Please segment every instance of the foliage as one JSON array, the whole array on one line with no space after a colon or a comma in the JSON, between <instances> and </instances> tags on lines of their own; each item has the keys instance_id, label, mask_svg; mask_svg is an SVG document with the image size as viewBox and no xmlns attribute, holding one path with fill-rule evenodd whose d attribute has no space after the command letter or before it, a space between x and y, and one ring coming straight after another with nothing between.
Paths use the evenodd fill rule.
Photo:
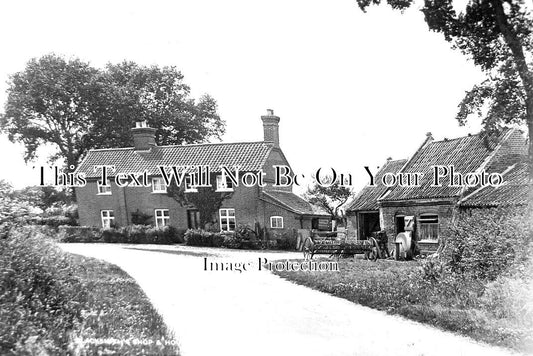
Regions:
<instances>
[{"instance_id":1,"label":"foliage","mask_svg":"<svg viewBox=\"0 0 533 356\"><path fill-rule=\"evenodd\" d=\"M453 271L469 274L477 278L493 280L510 268L522 264L533 250L528 247L528 234L529 222L526 209L518 207L503 207L490 209L475 209L461 214L456 223L451 228L451 233L446 242L446 247L451 256L451 264Z\"/></svg>"},{"instance_id":2,"label":"foliage","mask_svg":"<svg viewBox=\"0 0 533 356\"><path fill-rule=\"evenodd\" d=\"M129 243L152 244L167 244L180 243L184 241L183 238L184 234L183 230L179 230L172 226L167 226L159 228L150 226L138 225L131 225L131 226L116 228L105 229L101 230L101 238L104 242L113 243Z\"/></svg>"},{"instance_id":3,"label":"foliage","mask_svg":"<svg viewBox=\"0 0 533 356\"><path fill-rule=\"evenodd\" d=\"M14 228L9 235L0 240L0 337L0 355L36 355L99 354L102 346L83 342L88 339L146 339L154 341L153 345L108 345L115 354L177 354L178 350L172 345L175 341L162 320L140 288L131 277L117 267L97 260L66 254L34 228ZM165 346L156 346L155 341L167 341Z\"/></svg>"},{"instance_id":4,"label":"foliage","mask_svg":"<svg viewBox=\"0 0 533 356\"><path fill-rule=\"evenodd\" d=\"M151 214L147 214L142 212L138 209L136 211L131 213L132 218L131 219L132 224L137 225L148 225L153 218Z\"/></svg>"},{"instance_id":5,"label":"foliage","mask_svg":"<svg viewBox=\"0 0 533 356\"><path fill-rule=\"evenodd\" d=\"M342 185L338 182L334 182L330 185L325 185L315 184L307 190L305 198L312 204L316 205L323 209L332 216L333 219L339 221L343 218L340 208L348 201L352 194L351 190L347 187Z\"/></svg>"},{"instance_id":6,"label":"foliage","mask_svg":"<svg viewBox=\"0 0 533 356\"><path fill-rule=\"evenodd\" d=\"M183 81L183 76L175 67L141 66L131 62L109 64L103 69L92 68L89 63L76 58L68 59L52 54L29 60L24 71L13 74L10 78L4 114L0 116L0 129L7 134L11 142L21 142L25 145L25 161L36 159L38 147L50 143L57 149L49 160L63 159L67 166L76 165L79 159L91 148L125 147L131 146L132 138L131 128L135 126L135 121L145 120L153 127L157 128L156 137L158 143L162 145L203 142L211 138L219 138L224 131L225 124L216 113L217 107L214 99L206 95L197 100L190 98L190 89Z\"/></svg>"},{"instance_id":7,"label":"foliage","mask_svg":"<svg viewBox=\"0 0 533 356\"><path fill-rule=\"evenodd\" d=\"M1 286L0 301L0 354L60 354L65 352L69 343L68 334L81 319L83 305L79 303L86 298L87 292L76 275L70 259L55 246L38 235L16 232L5 238L0 240L0 282Z\"/></svg>"},{"instance_id":8,"label":"foliage","mask_svg":"<svg viewBox=\"0 0 533 356\"><path fill-rule=\"evenodd\" d=\"M340 271L276 271L275 273L294 282L373 308L452 331L495 345L504 346L523 351L533 351L533 321L530 317L533 310L530 297L532 281L531 276L517 275L502 277L488 284L468 274L452 273L439 259L429 259L421 261L401 262L378 260L374 262L360 259L338 261Z\"/></svg>"},{"instance_id":9,"label":"foliage","mask_svg":"<svg viewBox=\"0 0 533 356\"><path fill-rule=\"evenodd\" d=\"M192 246L215 247L221 247L224 243L225 239L224 235L219 233L209 232L203 230L197 229L188 229L185 234L185 241L187 245Z\"/></svg>"},{"instance_id":10,"label":"foliage","mask_svg":"<svg viewBox=\"0 0 533 356\"><path fill-rule=\"evenodd\" d=\"M443 34L446 41L453 43L453 47L472 59L486 74L486 80L472 88L465 96L459 107L457 118L460 124L464 124L469 116L473 114L483 118L484 130L490 134L498 132L502 125L524 123L528 126L529 140L529 161L533 162L533 87L533 65L531 61L533 50L533 18L530 7L523 1L499 0L488 0L468 1L465 10L461 12L456 11L451 0L426 0L421 10L424 14L429 29ZM404 10L413 4L414 0L385 0L395 9ZM385 2L380 0L357 0L359 7L364 10L370 5ZM533 181L533 165L529 165L530 180ZM533 184L530 183L530 198L533 199Z\"/></svg>"},{"instance_id":11,"label":"foliage","mask_svg":"<svg viewBox=\"0 0 533 356\"><path fill-rule=\"evenodd\" d=\"M119 243L148 244L171 244L184 242L184 238L185 230L176 228L172 226L167 226L160 228L144 225L132 225L123 227L103 229L87 227L79 227L59 226L58 239L61 242L96 242Z\"/></svg>"},{"instance_id":12,"label":"foliage","mask_svg":"<svg viewBox=\"0 0 533 356\"><path fill-rule=\"evenodd\" d=\"M13 187L7 182L1 179L0 180L0 226L4 226L19 223L23 223L32 217L36 216L39 212L31 203L26 200L21 199L20 195L15 194Z\"/></svg>"},{"instance_id":13,"label":"foliage","mask_svg":"<svg viewBox=\"0 0 533 356\"><path fill-rule=\"evenodd\" d=\"M182 183L180 187L175 184L170 184L167 188L167 195L174 199L183 207L194 207L199 211L200 227L205 228L210 225L213 225L217 222L214 219L222 205L223 201L231 197L233 193L231 192L218 192L212 187L197 187L195 192L185 192L185 184Z\"/></svg>"}]
</instances>

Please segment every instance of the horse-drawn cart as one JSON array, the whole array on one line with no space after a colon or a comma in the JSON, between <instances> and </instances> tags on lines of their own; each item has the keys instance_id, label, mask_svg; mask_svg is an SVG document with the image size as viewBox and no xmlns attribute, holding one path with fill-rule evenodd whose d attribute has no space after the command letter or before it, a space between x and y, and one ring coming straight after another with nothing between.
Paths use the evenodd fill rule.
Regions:
<instances>
[{"instance_id":1,"label":"horse-drawn cart","mask_svg":"<svg viewBox=\"0 0 533 356\"><path fill-rule=\"evenodd\" d=\"M374 261L380 258L384 258L390 255L385 243L383 243L383 237L386 242L386 236L380 234L375 236L370 237L366 240L356 240L321 238L318 236L308 237L304 242L302 248L305 260L312 259L316 255L320 254L327 255L338 258L341 257L351 257L358 254L363 254L365 258Z\"/></svg>"}]
</instances>

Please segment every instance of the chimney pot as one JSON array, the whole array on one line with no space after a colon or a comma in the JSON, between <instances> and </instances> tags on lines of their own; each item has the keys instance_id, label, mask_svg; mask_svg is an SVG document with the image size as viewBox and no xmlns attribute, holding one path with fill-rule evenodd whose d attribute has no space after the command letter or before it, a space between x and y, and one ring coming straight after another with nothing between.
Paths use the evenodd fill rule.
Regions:
<instances>
[{"instance_id":1,"label":"chimney pot","mask_svg":"<svg viewBox=\"0 0 533 356\"><path fill-rule=\"evenodd\" d=\"M135 151L144 151L149 150L156 145L155 138L156 129L148 126L146 120L142 121L136 121L136 127L131 130L133 135L134 147Z\"/></svg>"},{"instance_id":2,"label":"chimney pot","mask_svg":"<svg viewBox=\"0 0 533 356\"><path fill-rule=\"evenodd\" d=\"M267 109L267 115L261 117L263 122L264 136L264 142L270 142L274 143L274 147L279 147L279 124L280 118L274 115L274 111L271 109Z\"/></svg>"}]
</instances>

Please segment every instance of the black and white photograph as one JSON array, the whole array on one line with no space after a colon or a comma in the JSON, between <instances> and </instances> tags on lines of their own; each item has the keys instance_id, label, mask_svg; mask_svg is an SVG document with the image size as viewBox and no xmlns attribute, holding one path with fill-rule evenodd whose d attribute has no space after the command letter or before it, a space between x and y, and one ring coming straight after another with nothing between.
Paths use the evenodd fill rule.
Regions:
<instances>
[{"instance_id":1,"label":"black and white photograph","mask_svg":"<svg viewBox=\"0 0 533 356\"><path fill-rule=\"evenodd\" d=\"M0 355L15 355L332 356L533 355L533 21L533 3L529 0L198 0L112 1L25 0L0 2Z\"/></svg>"}]
</instances>

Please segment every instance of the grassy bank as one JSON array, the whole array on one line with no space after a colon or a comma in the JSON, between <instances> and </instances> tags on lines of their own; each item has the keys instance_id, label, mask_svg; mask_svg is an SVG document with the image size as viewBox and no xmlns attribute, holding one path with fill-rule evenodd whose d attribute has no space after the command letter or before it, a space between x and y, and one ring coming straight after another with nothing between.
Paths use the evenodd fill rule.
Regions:
<instances>
[{"instance_id":1,"label":"grassy bank","mask_svg":"<svg viewBox=\"0 0 533 356\"><path fill-rule=\"evenodd\" d=\"M522 351L533 351L533 323L528 297L529 288L523 281L510 278L503 278L487 283L459 275L448 275L435 278L430 274L436 269L427 262L401 262L381 260L374 262L359 259L353 260L339 260L339 272L276 272L283 278L351 301L363 305L425 323L447 330L471 337L477 340Z\"/></svg>"},{"instance_id":2,"label":"grassy bank","mask_svg":"<svg viewBox=\"0 0 533 356\"><path fill-rule=\"evenodd\" d=\"M153 354L176 355L178 351L175 341L162 320L140 288L130 276L115 266L98 260L67 254L38 232L21 229L0 240L0 355L36 354Z\"/></svg>"}]
</instances>

